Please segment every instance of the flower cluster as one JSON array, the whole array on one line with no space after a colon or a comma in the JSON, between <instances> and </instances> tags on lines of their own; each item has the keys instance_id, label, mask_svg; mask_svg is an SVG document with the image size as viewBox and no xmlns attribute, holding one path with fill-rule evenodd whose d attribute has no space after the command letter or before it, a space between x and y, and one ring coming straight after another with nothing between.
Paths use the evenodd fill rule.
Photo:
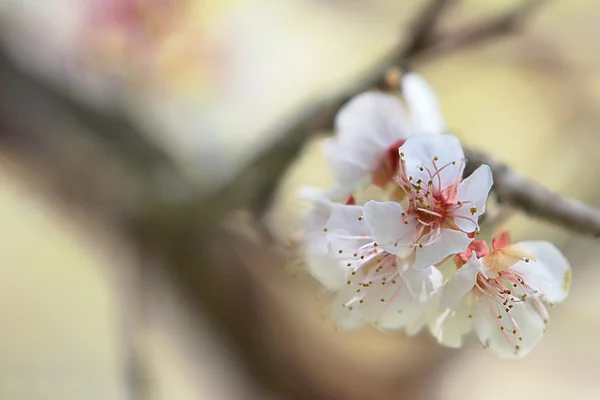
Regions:
<instances>
[{"instance_id":1,"label":"flower cluster","mask_svg":"<svg viewBox=\"0 0 600 400\"><path fill-rule=\"evenodd\" d=\"M568 262L556 247L546 242L524 242L510 245L508 234L503 232L495 237L491 250L486 242L475 237L479 232L479 218L485 211L487 198L493 183L492 170L484 164L466 178L462 178L466 162L460 140L446 133L435 95L422 78L414 74L406 74L402 81L403 97L369 91L353 99L339 112L336 122L336 137L327 144L326 154L337 177L334 189L328 193L311 195L313 207L307 218L303 238L308 270L333 293L332 315L335 323L341 330L354 330L370 324L384 331L402 331L411 336L426 327L444 347L461 347L466 335L473 331L485 348L501 357L526 355L541 338L549 318L548 308L564 300L569 290L571 270ZM362 205L355 204L353 194L369 185L394 187L392 201L369 200Z\"/></svg>"}]
</instances>

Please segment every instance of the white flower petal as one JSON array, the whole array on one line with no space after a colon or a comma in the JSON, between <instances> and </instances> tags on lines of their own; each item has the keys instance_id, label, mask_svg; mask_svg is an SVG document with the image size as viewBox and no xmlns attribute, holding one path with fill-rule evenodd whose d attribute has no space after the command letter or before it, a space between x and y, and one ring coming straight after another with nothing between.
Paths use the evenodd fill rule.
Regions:
<instances>
[{"instance_id":1,"label":"white flower petal","mask_svg":"<svg viewBox=\"0 0 600 400\"><path fill-rule=\"evenodd\" d=\"M462 176L462 171L464 167L464 154L460 142L455 136L447 134L439 135L427 134L410 136L399 150L401 157L403 170L407 177L412 176L414 181L420 179L425 182L432 180L434 187L438 190L444 189L458 181ZM436 175L434 163L440 170L443 166L444 169ZM437 161L433 160L437 157Z\"/></svg>"},{"instance_id":2,"label":"white flower petal","mask_svg":"<svg viewBox=\"0 0 600 400\"><path fill-rule=\"evenodd\" d=\"M355 294L355 290L349 288L338 293L331 305L333 322L340 330L347 331L354 331L363 327L366 323L361 312L360 308L353 303L348 304Z\"/></svg>"},{"instance_id":3,"label":"white flower petal","mask_svg":"<svg viewBox=\"0 0 600 400\"><path fill-rule=\"evenodd\" d=\"M307 189L303 195L314 198L313 209L307 216L305 221L304 244L305 255L308 271L326 287L330 290L338 290L346 286L347 276L351 271L346 267L348 254L339 254L339 249L355 249L370 241L359 237L369 231L366 225L357 219L362 213L362 207L345 205L333 203L326 198Z\"/></svg>"},{"instance_id":4,"label":"white flower petal","mask_svg":"<svg viewBox=\"0 0 600 400\"><path fill-rule=\"evenodd\" d=\"M402 83L402 88L403 96L409 108L414 125L419 133L424 133L441 134L446 131L445 120L441 112L437 96L427 81L417 74L413 73L408 73L403 76Z\"/></svg>"},{"instance_id":5,"label":"white flower petal","mask_svg":"<svg viewBox=\"0 0 600 400\"><path fill-rule=\"evenodd\" d=\"M417 247L415 248L416 252L415 262L413 267L418 269L433 265L441 261L446 257L450 255L459 253L465 250L472 240L465 233L449 229L442 229L440 236L431 243L421 248Z\"/></svg>"},{"instance_id":6,"label":"white flower petal","mask_svg":"<svg viewBox=\"0 0 600 400\"><path fill-rule=\"evenodd\" d=\"M362 296L358 295L354 286L352 296L360 296L360 298L352 304L361 311L362 317L365 322L377 325L384 314L388 315L392 313L392 309L402 308L405 301L403 295L407 290L402 291L401 286L397 284L388 283L374 292L367 290L363 290ZM363 299L363 303L359 302Z\"/></svg>"},{"instance_id":7,"label":"white flower petal","mask_svg":"<svg viewBox=\"0 0 600 400\"><path fill-rule=\"evenodd\" d=\"M441 272L434 266L430 266L422 269L418 269L410 268L404 271L400 275L406 284L411 295L416 299L421 302L428 300L443 284L443 277Z\"/></svg>"},{"instance_id":8,"label":"white flower petal","mask_svg":"<svg viewBox=\"0 0 600 400\"><path fill-rule=\"evenodd\" d=\"M512 266L511 269L522 274L527 285L537 289L547 300L553 303L561 303L569 293L571 278L571 268L569 263L564 256L553 244L543 241L520 242L516 246L528 254L535 257L528 262L521 261Z\"/></svg>"},{"instance_id":9,"label":"white flower petal","mask_svg":"<svg viewBox=\"0 0 600 400\"><path fill-rule=\"evenodd\" d=\"M363 206L355 205L336 204L331 213L330 217L325 226L330 233L335 232L343 232L355 236L361 236L368 235L370 231L368 225L363 220L362 216L364 211Z\"/></svg>"},{"instance_id":10,"label":"white flower petal","mask_svg":"<svg viewBox=\"0 0 600 400\"><path fill-rule=\"evenodd\" d=\"M421 302L411 296L408 290L404 288L385 309L374 325L380 330L386 332L397 332L404 329L408 336L412 336L420 331L427 321L427 311L429 306L427 302Z\"/></svg>"},{"instance_id":11,"label":"white flower petal","mask_svg":"<svg viewBox=\"0 0 600 400\"><path fill-rule=\"evenodd\" d=\"M413 238L416 224L414 219L405 219L410 223L406 224L403 221L403 209L397 202L386 202L368 201L364 207L364 221L369 227L373 236L381 248L402 258L409 256L412 252L411 248L408 244Z\"/></svg>"},{"instance_id":12,"label":"white flower petal","mask_svg":"<svg viewBox=\"0 0 600 400\"><path fill-rule=\"evenodd\" d=\"M343 143L357 142L356 147L361 149L361 145L375 146L381 149L385 149L396 141L407 137L409 132L407 112L399 98L393 95L377 91L369 91L358 95L353 98L341 108L336 117L335 123L336 137Z\"/></svg>"},{"instance_id":13,"label":"white flower petal","mask_svg":"<svg viewBox=\"0 0 600 400\"><path fill-rule=\"evenodd\" d=\"M474 252L472 256L461 268L459 268L456 272L446 283L443 288L439 303L441 308L447 308L454 309L458 307L463 299L475 285L477 275L481 267L481 263L477 258Z\"/></svg>"},{"instance_id":14,"label":"white flower petal","mask_svg":"<svg viewBox=\"0 0 600 400\"><path fill-rule=\"evenodd\" d=\"M306 200L310 200L312 203L312 208L307 214L304 221L304 228L305 232L322 231L330 217L332 212L336 205L328 197L324 195L321 189L310 187L302 187L297 192L300 197Z\"/></svg>"},{"instance_id":15,"label":"white flower petal","mask_svg":"<svg viewBox=\"0 0 600 400\"><path fill-rule=\"evenodd\" d=\"M337 184L345 189L347 193L360 189L370 182L371 175L380 164L388 148L400 140L408 137L410 130L407 112L398 97L378 91L369 91L356 96L343 106L336 117L335 124L336 136L325 144L325 156L336 176Z\"/></svg>"},{"instance_id":16,"label":"white flower petal","mask_svg":"<svg viewBox=\"0 0 600 400\"><path fill-rule=\"evenodd\" d=\"M447 309L439 315L431 322L429 327L432 334L437 339L439 343L446 347L457 348L462 347L463 343L463 337L473 329L474 321L470 305L471 299L465 296L455 309Z\"/></svg>"},{"instance_id":17,"label":"white flower petal","mask_svg":"<svg viewBox=\"0 0 600 400\"><path fill-rule=\"evenodd\" d=\"M331 168L335 175L335 184L336 188L335 199L341 201L345 200L344 197L365 186L370 182L372 170L371 161L369 158L365 158L357 157L347 151L346 146L341 145L335 140L330 140L325 143L324 150L324 154Z\"/></svg>"},{"instance_id":18,"label":"white flower petal","mask_svg":"<svg viewBox=\"0 0 600 400\"><path fill-rule=\"evenodd\" d=\"M477 315L475 323L475 330L481 342L488 346L491 352L500 357L511 358L527 355L543 336L545 325L543 321L537 313L526 303L517 304L511 309L510 314L506 312L504 308L494 301L487 299L481 299L485 304L481 304L481 309L491 311Z\"/></svg>"},{"instance_id":19,"label":"white flower petal","mask_svg":"<svg viewBox=\"0 0 600 400\"><path fill-rule=\"evenodd\" d=\"M408 321L406 324L405 331L406 335L410 337L415 335L419 333L422 328L426 326L429 317L428 313L429 307L429 302L419 303L413 302L406 312Z\"/></svg>"},{"instance_id":20,"label":"white flower petal","mask_svg":"<svg viewBox=\"0 0 600 400\"><path fill-rule=\"evenodd\" d=\"M489 192L491 188L493 181L492 171L488 165L481 165L474 173L458 185L457 193L455 201L464 203L461 207L453 212L453 215L458 216L455 220L456 225L461 229L468 232L473 232L478 228L478 224L474 224L471 220L477 223L479 216L485 212L486 204Z\"/></svg>"},{"instance_id":21,"label":"white flower petal","mask_svg":"<svg viewBox=\"0 0 600 400\"><path fill-rule=\"evenodd\" d=\"M305 260L307 265L308 271L328 289L334 291L340 290L346 286L346 279L348 272L330 253L327 240L309 240L305 243Z\"/></svg>"}]
</instances>

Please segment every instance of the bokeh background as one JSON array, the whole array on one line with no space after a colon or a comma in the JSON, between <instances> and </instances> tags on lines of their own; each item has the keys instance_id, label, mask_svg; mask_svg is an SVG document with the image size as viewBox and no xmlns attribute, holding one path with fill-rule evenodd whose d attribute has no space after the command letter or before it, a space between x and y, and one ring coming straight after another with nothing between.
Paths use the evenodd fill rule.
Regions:
<instances>
[{"instance_id":1,"label":"bokeh background","mask_svg":"<svg viewBox=\"0 0 600 400\"><path fill-rule=\"evenodd\" d=\"M408 0L44 0L0 0L1 40L21 69L40 77L81 101L106 109L117 108L143 126L148 135L177 158L195 180L210 192L224 183L272 139L271 127L307 101L345 86L407 35L407 24L426 1ZM132 348L141 353L148 399L216 399L287 398L264 389L249 376L210 319L193 321L177 293L159 276L153 277L142 297L135 292L135 252L82 215L70 213L51 201L2 155L0 171L0 399L135 399L127 370ZM555 310L546 336L530 356L517 360L497 360L473 342L460 351L441 351L428 336L411 339L369 331L337 333L326 316L326 293L295 262L284 266L261 263L253 273L261 295L257 301L263 316L258 320L267 352L293 367L286 378L291 386L312 386L323 399L390 399L417 398L425 392L437 399L502 399L507 398L596 399L600 391L600 279L598 242L515 212L506 223L515 240L542 239L554 241L571 261L574 270L571 296ZM587 0L549 1L528 20L523 31L418 65L417 69L436 88L449 126L468 146L489 152L518 171L563 194L599 205L600 57L600 3ZM301 185L327 186L331 181L317 138L309 144L282 183L267 224L283 244L294 234L307 207L294 196ZM452 28L509 10L523 0L464 0L444 17L444 26Z\"/></svg>"}]
</instances>

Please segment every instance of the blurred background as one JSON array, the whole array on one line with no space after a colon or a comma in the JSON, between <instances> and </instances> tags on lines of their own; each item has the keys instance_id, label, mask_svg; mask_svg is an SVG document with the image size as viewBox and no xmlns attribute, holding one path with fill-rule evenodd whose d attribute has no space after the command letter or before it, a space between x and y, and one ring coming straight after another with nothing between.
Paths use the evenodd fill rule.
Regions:
<instances>
[{"instance_id":1,"label":"blurred background","mask_svg":"<svg viewBox=\"0 0 600 400\"><path fill-rule=\"evenodd\" d=\"M213 268L198 288L207 303L195 308L159 266L165 261L144 257L124 237L130 232L120 213L105 219L91 216L135 183L115 180L115 188L95 180L77 181L75 176L99 160L109 160L91 175L101 178L120 154L99 149L94 160L78 152L79 139L64 141L63 130L76 139L88 134L66 118L59 129L37 130L37 136L26 133L58 116L50 101L39 103L28 85L12 85L6 71L16 71L42 85L106 116L122 115L139 127L154 145L170 156L197 190L210 195L232 179L248 161L276 137L272 128L310 100L345 87L411 32L406 28L427 0L0 0L0 34L2 66L0 70L0 183L0 399L237 399L260 398L386 399L427 398L447 400L521 398L596 399L600 390L600 270L595 267L600 251L597 241L515 212L506 223L516 241L540 239L556 242L574 268L571 296L555 310L546 336L529 357L516 360L497 360L472 341L461 351L442 350L426 335L411 339L367 330L354 333L336 332L327 315L327 295L295 260L285 265L268 250L249 245L242 265L228 259L236 245L228 240L197 246L212 257ZM436 88L449 126L468 146L487 152L556 192L600 206L598 186L600 103L600 3L587 0L548 1L526 20L524 31L418 64L416 69ZM314 137L285 177L265 220L277 243L287 243L299 226L306 207L294 193L302 185L328 186L332 179L320 151L321 137ZM450 29L511 10L524 0L464 0L445 14L441 26ZM74 174L60 175L72 196L103 193L102 207L90 202L91 213L54 194L55 180L48 178L55 160L42 158L31 137L40 139ZM159 169L153 174L169 202L187 196ZM5 114L17 103L18 116ZM118 143L120 132L107 128Z\"/></svg>"}]
</instances>

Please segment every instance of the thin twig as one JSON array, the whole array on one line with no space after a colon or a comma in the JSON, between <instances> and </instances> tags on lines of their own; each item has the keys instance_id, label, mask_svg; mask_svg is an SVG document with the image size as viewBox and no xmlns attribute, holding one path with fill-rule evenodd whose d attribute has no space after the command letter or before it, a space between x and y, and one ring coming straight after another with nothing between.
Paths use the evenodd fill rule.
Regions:
<instances>
[{"instance_id":1,"label":"thin twig","mask_svg":"<svg viewBox=\"0 0 600 400\"><path fill-rule=\"evenodd\" d=\"M530 0L524 2L511 11L499 16L491 18L457 30L453 32L447 32L435 39L430 39L430 45L421 51L418 57L420 61L429 57L436 57L462 49L467 48L472 48L493 38L500 38L507 35L517 33L523 28L525 23L531 16L542 4L552 0Z\"/></svg>"}]
</instances>

